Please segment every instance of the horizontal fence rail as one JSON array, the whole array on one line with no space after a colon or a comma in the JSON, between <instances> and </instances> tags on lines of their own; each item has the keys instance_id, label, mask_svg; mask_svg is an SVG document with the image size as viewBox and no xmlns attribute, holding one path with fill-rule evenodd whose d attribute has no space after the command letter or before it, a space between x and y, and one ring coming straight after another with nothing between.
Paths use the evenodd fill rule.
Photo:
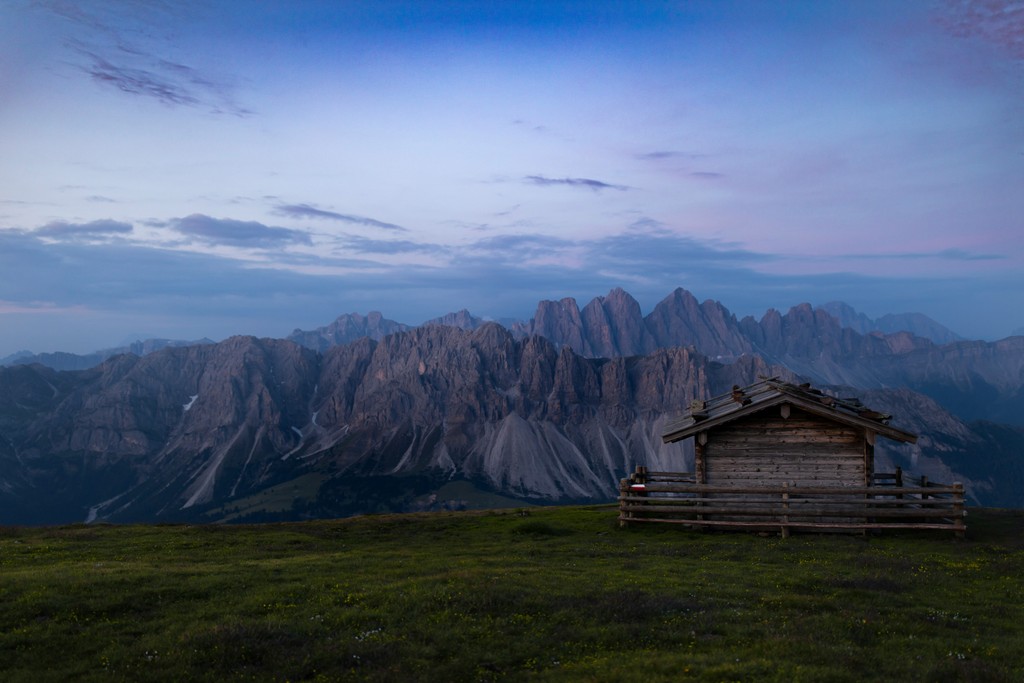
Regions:
<instances>
[{"instance_id":1,"label":"horizontal fence rail","mask_svg":"<svg viewBox=\"0 0 1024 683\"><path fill-rule=\"evenodd\" d=\"M921 529L949 530L962 537L966 529L965 521L964 486L959 483L947 485L904 477L902 473L874 475L875 485L842 487L792 485L774 486L729 486L697 484L694 473L656 472L639 466L636 472L620 482L619 520L622 527L634 523L672 523L700 527L716 527L778 530L786 537L792 529L829 530Z\"/></svg>"}]
</instances>

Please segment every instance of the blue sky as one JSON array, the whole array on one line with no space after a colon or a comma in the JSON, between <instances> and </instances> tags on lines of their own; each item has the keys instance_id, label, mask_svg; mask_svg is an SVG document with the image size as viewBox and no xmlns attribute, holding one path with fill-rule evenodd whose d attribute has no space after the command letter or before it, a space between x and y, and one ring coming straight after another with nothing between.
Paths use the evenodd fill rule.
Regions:
<instances>
[{"instance_id":1,"label":"blue sky","mask_svg":"<svg viewBox=\"0 0 1024 683\"><path fill-rule=\"evenodd\" d=\"M634 295L646 312L677 286L720 301L739 316L842 299L869 315L920 310L968 337L999 339L1024 324L1024 1L895 2L225 2L4 0L0 16L0 357L19 349L85 351L116 344L129 335L220 338L237 333L278 336L328 323L340 313L377 311L411 325L462 307L490 318L529 318L538 300L574 296L582 303L619 285Z\"/></svg>"}]
</instances>

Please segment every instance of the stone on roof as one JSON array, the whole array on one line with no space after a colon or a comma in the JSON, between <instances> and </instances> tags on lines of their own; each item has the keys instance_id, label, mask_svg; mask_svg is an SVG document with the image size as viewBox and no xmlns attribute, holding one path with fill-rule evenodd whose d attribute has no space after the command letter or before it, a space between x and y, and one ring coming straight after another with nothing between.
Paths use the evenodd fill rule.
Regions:
<instances>
[{"instance_id":1,"label":"stone on roof","mask_svg":"<svg viewBox=\"0 0 1024 683\"><path fill-rule=\"evenodd\" d=\"M898 441L913 443L917 441L917 436L889 425L890 415L873 410L855 398L838 398L824 393L808 384L795 385L774 377L766 378L745 388L734 386L731 392L706 400L700 400L692 402L690 414L668 425L662 437L665 443L675 442L778 404L787 403L834 421L859 427Z\"/></svg>"}]
</instances>

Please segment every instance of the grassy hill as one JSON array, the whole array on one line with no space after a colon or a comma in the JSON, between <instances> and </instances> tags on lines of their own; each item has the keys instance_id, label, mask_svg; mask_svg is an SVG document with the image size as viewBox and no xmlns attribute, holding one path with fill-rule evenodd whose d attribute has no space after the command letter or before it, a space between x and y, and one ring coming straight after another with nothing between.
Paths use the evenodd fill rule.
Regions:
<instances>
[{"instance_id":1,"label":"grassy hill","mask_svg":"<svg viewBox=\"0 0 1024 683\"><path fill-rule=\"evenodd\" d=\"M0 678L7 681L127 680L614 681L1024 681L1024 511L972 510L965 542L944 534L904 533L878 536L798 535L785 539L740 533L708 533L656 526L619 530L611 507L577 507L370 517L293 524L238 526L74 526L54 528L0 528Z\"/></svg>"}]
</instances>

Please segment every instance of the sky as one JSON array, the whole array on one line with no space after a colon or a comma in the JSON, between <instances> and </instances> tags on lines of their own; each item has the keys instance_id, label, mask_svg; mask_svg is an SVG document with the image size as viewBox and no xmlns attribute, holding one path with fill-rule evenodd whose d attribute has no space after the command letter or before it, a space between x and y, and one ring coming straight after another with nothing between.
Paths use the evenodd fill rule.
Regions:
<instances>
[{"instance_id":1,"label":"sky","mask_svg":"<svg viewBox=\"0 0 1024 683\"><path fill-rule=\"evenodd\" d=\"M576 298L580 305L619 286L634 295L645 313L678 286L722 303L739 317L840 299L870 316L920 311L968 338L998 339L1024 327L1024 0L812 1L376 1L0 0L0 358L17 350L89 352L134 338L221 339L236 333L278 337L327 324L342 313L378 311L411 325L464 308L485 319L529 319L541 299Z\"/></svg>"}]
</instances>

